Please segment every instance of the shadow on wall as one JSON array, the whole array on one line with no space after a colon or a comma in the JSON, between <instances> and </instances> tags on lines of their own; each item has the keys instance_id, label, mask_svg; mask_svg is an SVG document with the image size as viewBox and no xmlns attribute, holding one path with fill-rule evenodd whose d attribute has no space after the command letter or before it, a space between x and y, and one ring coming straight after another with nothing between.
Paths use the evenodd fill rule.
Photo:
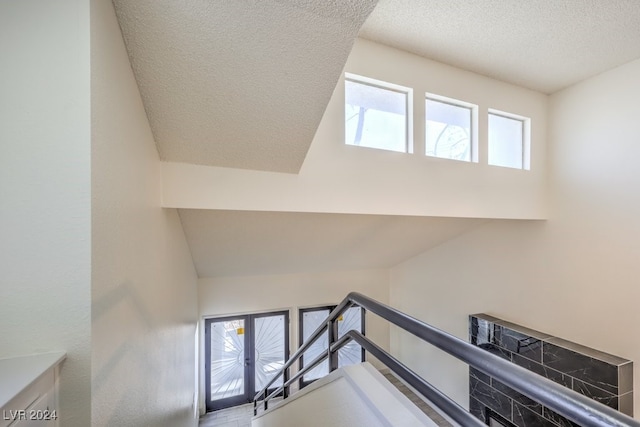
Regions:
<instances>
[{"instance_id":1,"label":"shadow on wall","mask_svg":"<svg viewBox=\"0 0 640 427\"><path fill-rule=\"evenodd\" d=\"M92 311L92 426L138 426L143 425L166 426L194 425L192 396L182 393L186 383L192 384L193 373L183 378L175 373L190 368L193 364L193 348L176 349L176 343L193 342L195 323L169 328L162 327L162 320L153 317L144 300L131 283L124 283L94 301ZM126 329L118 328L113 325L126 325ZM168 396L173 396L172 401L166 401Z\"/></svg>"}]
</instances>

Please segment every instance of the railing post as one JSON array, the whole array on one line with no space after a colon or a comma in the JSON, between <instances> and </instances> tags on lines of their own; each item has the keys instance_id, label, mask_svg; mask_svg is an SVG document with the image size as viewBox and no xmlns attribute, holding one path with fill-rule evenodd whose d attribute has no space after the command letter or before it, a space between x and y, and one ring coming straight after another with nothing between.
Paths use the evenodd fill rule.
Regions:
<instances>
[{"instance_id":1,"label":"railing post","mask_svg":"<svg viewBox=\"0 0 640 427\"><path fill-rule=\"evenodd\" d=\"M332 352L331 348L338 338L338 321L329 319L327 331L328 331L328 356L329 372L332 372L338 369L338 352Z\"/></svg>"},{"instance_id":2,"label":"railing post","mask_svg":"<svg viewBox=\"0 0 640 427\"><path fill-rule=\"evenodd\" d=\"M283 399L286 399L289 395L289 386L286 386L286 384L289 379L289 368L286 368L283 373Z\"/></svg>"}]
</instances>

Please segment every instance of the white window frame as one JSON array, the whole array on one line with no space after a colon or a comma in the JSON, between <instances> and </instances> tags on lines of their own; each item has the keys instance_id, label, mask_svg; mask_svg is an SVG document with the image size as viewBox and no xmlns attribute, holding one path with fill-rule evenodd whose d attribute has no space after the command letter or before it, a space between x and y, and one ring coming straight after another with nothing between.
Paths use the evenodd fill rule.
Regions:
<instances>
[{"instance_id":1,"label":"white window frame","mask_svg":"<svg viewBox=\"0 0 640 427\"><path fill-rule=\"evenodd\" d=\"M344 109L346 105L346 82L350 81L355 83L362 84L399 93L406 95L406 111L405 118L406 134L405 149L404 153L411 154L414 152L413 134L413 89L411 88L388 82L351 73L345 72L345 75L343 87L345 90L345 95L343 105L343 118L344 116ZM344 128L345 126L344 117L343 119L343 139L346 132ZM362 146L361 147L373 149L380 149L372 147ZM349 145L344 140L345 145Z\"/></svg>"},{"instance_id":2,"label":"white window frame","mask_svg":"<svg viewBox=\"0 0 640 427\"><path fill-rule=\"evenodd\" d=\"M426 91L425 96L424 129L425 131L424 140L424 155L430 158L436 158L446 160L456 160L454 159L449 159L428 155L426 153L427 140L426 142L427 111L426 104L428 100L449 104L453 106L467 108L471 110L470 140L471 150L470 161L465 163L479 163L478 134L478 121L479 109L478 105L468 102L427 92Z\"/></svg>"},{"instance_id":3,"label":"white window frame","mask_svg":"<svg viewBox=\"0 0 640 427\"><path fill-rule=\"evenodd\" d=\"M489 108L487 116L487 156L490 149L488 142L489 138L490 129L488 125L489 115L493 115L509 119L517 120L523 123L522 158L522 163L520 168L512 168L510 169L523 170L530 170L531 166L531 160L530 156L531 148L531 118L500 110ZM501 167L502 166L487 164L491 166Z\"/></svg>"}]
</instances>

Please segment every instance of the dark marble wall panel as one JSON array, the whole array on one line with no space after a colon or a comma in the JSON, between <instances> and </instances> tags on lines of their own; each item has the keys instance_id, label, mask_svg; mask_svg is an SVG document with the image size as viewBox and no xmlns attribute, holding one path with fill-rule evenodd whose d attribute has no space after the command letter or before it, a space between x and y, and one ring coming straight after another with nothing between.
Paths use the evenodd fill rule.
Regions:
<instances>
[{"instance_id":1,"label":"dark marble wall panel","mask_svg":"<svg viewBox=\"0 0 640 427\"><path fill-rule=\"evenodd\" d=\"M472 367L469 367L469 373L470 377L472 377L484 382L484 383L489 384L491 383L491 377L488 375Z\"/></svg>"},{"instance_id":2,"label":"dark marble wall panel","mask_svg":"<svg viewBox=\"0 0 640 427\"><path fill-rule=\"evenodd\" d=\"M544 417L549 420L553 422L561 427L580 427L575 423L561 416L548 408L544 407Z\"/></svg>"},{"instance_id":3,"label":"dark marble wall panel","mask_svg":"<svg viewBox=\"0 0 640 427\"><path fill-rule=\"evenodd\" d=\"M482 421L482 422L487 423L486 414L487 414L486 410L488 408L480 402L474 398L470 396L469 405L469 410L471 414L472 414Z\"/></svg>"},{"instance_id":4,"label":"dark marble wall panel","mask_svg":"<svg viewBox=\"0 0 640 427\"><path fill-rule=\"evenodd\" d=\"M557 424L556 424L539 414L534 412L523 406L516 403L513 409L513 417L512 421L516 426L521 427L537 426L542 427L557 427Z\"/></svg>"},{"instance_id":5,"label":"dark marble wall panel","mask_svg":"<svg viewBox=\"0 0 640 427\"><path fill-rule=\"evenodd\" d=\"M607 391L599 388L588 383L574 378L573 385L573 390L578 392L594 400L604 404L613 408L614 409L618 409L618 396Z\"/></svg>"},{"instance_id":6,"label":"dark marble wall panel","mask_svg":"<svg viewBox=\"0 0 640 427\"><path fill-rule=\"evenodd\" d=\"M484 314L470 315L469 322L470 343L560 384L631 416L633 415L633 362L564 340ZM518 427L538 426L561 427L575 427L575 424L537 402L519 393L492 377L474 368L470 368L470 411L486 424L488 411L493 411Z\"/></svg>"},{"instance_id":7,"label":"dark marble wall panel","mask_svg":"<svg viewBox=\"0 0 640 427\"><path fill-rule=\"evenodd\" d=\"M613 394L618 394L618 366L612 365L608 363L594 358L559 346L545 341L543 349L544 365L583 381L596 386Z\"/></svg>"},{"instance_id":8,"label":"dark marble wall panel","mask_svg":"<svg viewBox=\"0 0 640 427\"><path fill-rule=\"evenodd\" d=\"M495 379L492 379L491 384L492 387L500 392L517 403L536 413L542 414L542 405L514 390L506 385Z\"/></svg>"},{"instance_id":9,"label":"dark marble wall panel","mask_svg":"<svg viewBox=\"0 0 640 427\"><path fill-rule=\"evenodd\" d=\"M512 409L512 400L492 387L484 383L473 378L470 378L470 396L486 406L490 407L496 412L507 419L511 419Z\"/></svg>"}]
</instances>

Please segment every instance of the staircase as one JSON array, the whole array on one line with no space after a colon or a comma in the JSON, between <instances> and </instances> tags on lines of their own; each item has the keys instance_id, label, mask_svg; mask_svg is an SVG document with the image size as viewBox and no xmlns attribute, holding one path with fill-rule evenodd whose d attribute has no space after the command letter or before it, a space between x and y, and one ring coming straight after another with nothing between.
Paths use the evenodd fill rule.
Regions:
<instances>
[{"instance_id":1,"label":"staircase","mask_svg":"<svg viewBox=\"0 0 640 427\"><path fill-rule=\"evenodd\" d=\"M439 427L453 427L453 425L449 422L438 412L423 399L415 393L400 380L391 373L389 372L383 374L386 379L415 405L427 416L436 423Z\"/></svg>"},{"instance_id":2,"label":"staircase","mask_svg":"<svg viewBox=\"0 0 640 427\"><path fill-rule=\"evenodd\" d=\"M438 425L387 380L383 375L367 362L354 365L344 366L317 380L289 398L274 405L266 411L259 413L251 422L252 427L375 427L437 427Z\"/></svg>"},{"instance_id":3,"label":"staircase","mask_svg":"<svg viewBox=\"0 0 640 427\"><path fill-rule=\"evenodd\" d=\"M251 427L310 427L331 425L335 427L412 426L451 425L412 391L416 390L450 419L453 425L483 427L484 423L361 333L351 329L339 337L338 320L347 309L357 306L384 319L485 374L489 375L519 393L541 404L578 425L585 427L640 427L640 422L607 406L479 348L408 315L363 295L352 292L330 313L325 322L318 327L301 347L287 360L282 368L254 397L254 416ZM338 368L338 351L352 341L356 343L410 386L412 389L394 378L387 380L367 362ZM329 374L290 396L293 384L300 381L304 374L326 360L328 361ZM322 353L303 367L298 362L298 370L292 375L292 367L315 342L328 335L328 351ZM269 402L281 394L284 400L270 409ZM273 385L279 377L283 384L273 391Z\"/></svg>"}]
</instances>

